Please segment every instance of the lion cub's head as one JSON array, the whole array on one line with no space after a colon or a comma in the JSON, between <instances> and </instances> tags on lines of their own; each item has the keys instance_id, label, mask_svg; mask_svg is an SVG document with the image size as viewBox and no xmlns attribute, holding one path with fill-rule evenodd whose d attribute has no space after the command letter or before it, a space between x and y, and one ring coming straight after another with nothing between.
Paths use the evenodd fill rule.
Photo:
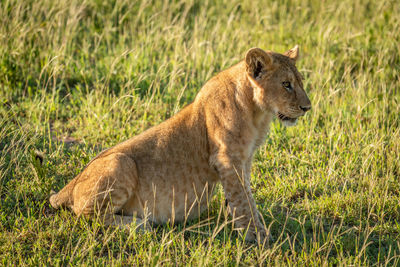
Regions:
<instances>
[{"instance_id":1,"label":"lion cub's head","mask_svg":"<svg viewBox=\"0 0 400 267\"><path fill-rule=\"evenodd\" d=\"M298 117L303 115L312 107L309 99L303 88L302 77L295 65L296 61L299 56L299 48L297 46L283 54L280 54L269 51L265 51L259 48L253 48L248 51L245 58L247 76L254 88L254 101L258 104L260 108L271 111L287 126L295 125Z\"/></svg>"}]
</instances>

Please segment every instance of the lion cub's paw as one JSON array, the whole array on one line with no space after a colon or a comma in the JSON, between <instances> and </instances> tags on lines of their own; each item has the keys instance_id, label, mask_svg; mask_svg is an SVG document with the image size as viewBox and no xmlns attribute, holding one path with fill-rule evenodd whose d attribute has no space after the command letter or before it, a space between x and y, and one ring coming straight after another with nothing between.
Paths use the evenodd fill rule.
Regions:
<instances>
[{"instance_id":1,"label":"lion cub's paw","mask_svg":"<svg viewBox=\"0 0 400 267\"><path fill-rule=\"evenodd\" d=\"M250 242L252 242L260 244L267 244L271 239L272 241L272 237L269 232L270 231L267 231L263 228L259 228L256 230L251 230L247 231L245 239L245 241Z\"/></svg>"}]
</instances>

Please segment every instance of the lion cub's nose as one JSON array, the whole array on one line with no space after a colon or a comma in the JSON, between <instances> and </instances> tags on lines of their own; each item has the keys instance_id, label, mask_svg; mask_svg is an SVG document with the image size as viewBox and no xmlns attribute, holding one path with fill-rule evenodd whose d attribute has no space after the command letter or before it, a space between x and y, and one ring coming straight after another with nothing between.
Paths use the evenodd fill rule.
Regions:
<instances>
[{"instance_id":1,"label":"lion cub's nose","mask_svg":"<svg viewBox=\"0 0 400 267\"><path fill-rule=\"evenodd\" d=\"M301 110L303 110L305 112L309 111L311 109L311 105L306 105L308 106L299 106Z\"/></svg>"}]
</instances>

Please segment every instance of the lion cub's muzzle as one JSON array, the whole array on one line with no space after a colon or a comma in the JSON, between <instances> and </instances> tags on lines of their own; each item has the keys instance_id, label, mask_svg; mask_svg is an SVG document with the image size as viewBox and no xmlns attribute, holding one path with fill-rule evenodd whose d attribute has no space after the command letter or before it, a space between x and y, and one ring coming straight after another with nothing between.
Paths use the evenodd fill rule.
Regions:
<instances>
[{"instance_id":1,"label":"lion cub's muzzle","mask_svg":"<svg viewBox=\"0 0 400 267\"><path fill-rule=\"evenodd\" d=\"M300 104L299 108L305 113L311 109L311 105L307 105L301 106Z\"/></svg>"},{"instance_id":2,"label":"lion cub's muzzle","mask_svg":"<svg viewBox=\"0 0 400 267\"><path fill-rule=\"evenodd\" d=\"M293 118L285 115L279 112L278 112L277 116L281 121L286 122L290 122L295 123L298 117Z\"/></svg>"},{"instance_id":3,"label":"lion cub's muzzle","mask_svg":"<svg viewBox=\"0 0 400 267\"><path fill-rule=\"evenodd\" d=\"M298 118L305 115L305 113L311 109L311 105L306 105L308 106L299 106L299 111L301 112L300 114L292 115L287 115L282 113L278 111L276 115L280 121L282 121L285 126L292 126L296 125L297 121Z\"/></svg>"}]
</instances>

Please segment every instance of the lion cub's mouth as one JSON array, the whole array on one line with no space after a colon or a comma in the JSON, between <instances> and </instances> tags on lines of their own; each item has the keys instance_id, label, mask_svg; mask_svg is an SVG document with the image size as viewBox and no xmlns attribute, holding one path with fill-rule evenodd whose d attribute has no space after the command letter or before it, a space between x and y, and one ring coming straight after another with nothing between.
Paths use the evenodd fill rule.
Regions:
<instances>
[{"instance_id":1,"label":"lion cub's mouth","mask_svg":"<svg viewBox=\"0 0 400 267\"><path fill-rule=\"evenodd\" d=\"M297 118L292 118L285 115L279 112L278 112L277 116L280 120L284 122L288 122L295 123L297 120Z\"/></svg>"}]
</instances>

